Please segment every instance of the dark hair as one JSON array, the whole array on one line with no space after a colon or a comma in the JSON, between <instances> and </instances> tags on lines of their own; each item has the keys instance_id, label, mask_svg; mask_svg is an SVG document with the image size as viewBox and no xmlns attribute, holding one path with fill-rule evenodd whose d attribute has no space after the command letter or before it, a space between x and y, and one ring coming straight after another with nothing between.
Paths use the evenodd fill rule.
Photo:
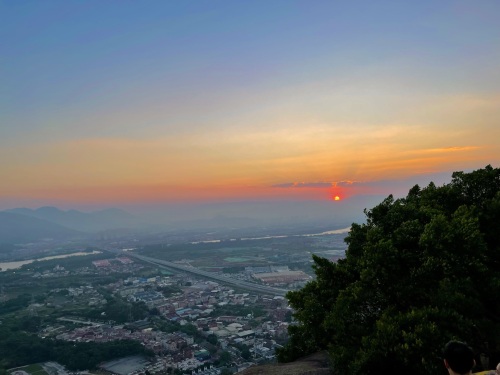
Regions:
<instances>
[{"instance_id":1,"label":"dark hair","mask_svg":"<svg viewBox=\"0 0 500 375\"><path fill-rule=\"evenodd\" d=\"M465 374L469 372L474 366L474 354L472 349L465 343L457 341L451 341L446 344L443 353L444 359L446 360L450 368L455 372L459 374Z\"/></svg>"}]
</instances>

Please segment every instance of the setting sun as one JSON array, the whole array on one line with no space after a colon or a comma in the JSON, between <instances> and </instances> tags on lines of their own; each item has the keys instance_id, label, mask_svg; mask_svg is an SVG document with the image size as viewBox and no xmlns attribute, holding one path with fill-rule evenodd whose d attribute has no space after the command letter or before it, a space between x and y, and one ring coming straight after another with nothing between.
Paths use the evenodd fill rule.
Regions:
<instances>
[{"instance_id":1,"label":"setting sun","mask_svg":"<svg viewBox=\"0 0 500 375\"><path fill-rule=\"evenodd\" d=\"M339 201L340 199L340 197L339 196L335 196L334 199L335 201Z\"/></svg>"}]
</instances>

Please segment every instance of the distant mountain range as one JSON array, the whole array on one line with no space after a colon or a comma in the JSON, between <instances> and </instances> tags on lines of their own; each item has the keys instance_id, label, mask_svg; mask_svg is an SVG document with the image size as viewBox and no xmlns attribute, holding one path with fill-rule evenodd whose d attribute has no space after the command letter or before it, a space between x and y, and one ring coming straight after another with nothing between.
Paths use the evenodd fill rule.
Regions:
<instances>
[{"instance_id":1,"label":"distant mountain range","mask_svg":"<svg viewBox=\"0 0 500 375\"><path fill-rule=\"evenodd\" d=\"M82 235L82 233L72 229L44 220L37 218L9 212L0 212L0 243L22 243L31 242L46 238L59 239L65 239Z\"/></svg>"},{"instance_id":2,"label":"distant mountain range","mask_svg":"<svg viewBox=\"0 0 500 375\"><path fill-rule=\"evenodd\" d=\"M62 210L55 207L42 207L37 209L17 208L0 212L0 242L27 242L43 238L67 238L73 236L83 236L105 231L124 230L137 230L152 233L161 233L165 231L186 230L210 231L217 230L234 230L258 228L281 228L299 231L315 227L324 230L348 226L354 222L364 222L363 209L372 207L384 198L379 196L356 196L340 201L257 201L167 204L159 204L134 210L136 216L120 209L114 208L87 213L75 210Z\"/></svg>"},{"instance_id":3,"label":"distant mountain range","mask_svg":"<svg viewBox=\"0 0 500 375\"><path fill-rule=\"evenodd\" d=\"M49 221L63 226L72 229L85 232L95 232L112 229L125 228L137 225L137 219L132 215L125 211L119 209L113 208L87 213L72 209L67 211L61 210L55 207L42 207L34 210L26 208L17 208L4 211L6 212L13 213Z\"/></svg>"},{"instance_id":4,"label":"distant mountain range","mask_svg":"<svg viewBox=\"0 0 500 375\"><path fill-rule=\"evenodd\" d=\"M321 200L286 201L249 201L182 204L160 204L138 213L142 216L147 217L150 223L167 226L171 229L180 229L184 228L199 229L203 228L208 230L238 228L246 228L258 226L286 227L290 226L345 227L354 222L361 222L365 221L364 208L370 208L379 203L385 196L356 196L341 201Z\"/></svg>"},{"instance_id":5,"label":"distant mountain range","mask_svg":"<svg viewBox=\"0 0 500 375\"><path fill-rule=\"evenodd\" d=\"M19 208L7 210L0 212L0 242L22 242L31 241L43 238L65 238L114 229L123 228L137 227L139 220L132 215L122 210L113 208L104 210L87 213L75 210L64 211L54 207L42 207L37 209Z\"/></svg>"}]
</instances>

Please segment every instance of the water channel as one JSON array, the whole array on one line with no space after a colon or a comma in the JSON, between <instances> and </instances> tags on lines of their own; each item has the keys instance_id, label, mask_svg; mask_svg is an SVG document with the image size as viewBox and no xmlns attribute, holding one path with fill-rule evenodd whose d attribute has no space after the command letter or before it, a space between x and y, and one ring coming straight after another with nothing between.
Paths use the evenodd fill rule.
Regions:
<instances>
[{"instance_id":1,"label":"water channel","mask_svg":"<svg viewBox=\"0 0 500 375\"><path fill-rule=\"evenodd\" d=\"M45 257L41 258L18 261L0 263L0 272L5 271L11 269L17 269L26 264L34 263L32 262L37 261L41 261L48 260L65 258L75 256L82 256L102 253L99 251L94 251L90 252L79 252L67 254L58 255Z\"/></svg>"}]
</instances>

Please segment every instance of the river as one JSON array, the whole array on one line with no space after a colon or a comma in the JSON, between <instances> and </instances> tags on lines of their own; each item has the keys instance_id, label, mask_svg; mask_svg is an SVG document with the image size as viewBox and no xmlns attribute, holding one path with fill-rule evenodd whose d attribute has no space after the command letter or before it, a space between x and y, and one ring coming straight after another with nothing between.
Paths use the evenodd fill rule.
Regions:
<instances>
[{"instance_id":1,"label":"river","mask_svg":"<svg viewBox=\"0 0 500 375\"><path fill-rule=\"evenodd\" d=\"M238 238L242 241L247 241L269 239L275 239L293 237L310 237L331 235L338 234L348 233L352 227L348 227L346 228L326 231L319 233L307 234L275 235L271 235L260 237L246 237ZM223 240L217 239L212 240L205 240L193 242L190 242L190 244L200 244L215 243L219 243L223 241ZM232 237L229 241L237 241L238 239ZM209 234L211 233L206 233Z\"/></svg>"},{"instance_id":2,"label":"river","mask_svg":"<svg viewBox=\"0 0 500 375\"><path fill-rule=\"evenodd\" d=\"M41 261L48 260L65 258L75 256L82 256L102 253L99 251L94 251L90 252L78 252L74 253L51 256L41 258L18 261L0 263L0 272L5 271L11 269L17 269L26 264L34 263L32 262L37 261Z\"/></svg>"}]
</instances>

